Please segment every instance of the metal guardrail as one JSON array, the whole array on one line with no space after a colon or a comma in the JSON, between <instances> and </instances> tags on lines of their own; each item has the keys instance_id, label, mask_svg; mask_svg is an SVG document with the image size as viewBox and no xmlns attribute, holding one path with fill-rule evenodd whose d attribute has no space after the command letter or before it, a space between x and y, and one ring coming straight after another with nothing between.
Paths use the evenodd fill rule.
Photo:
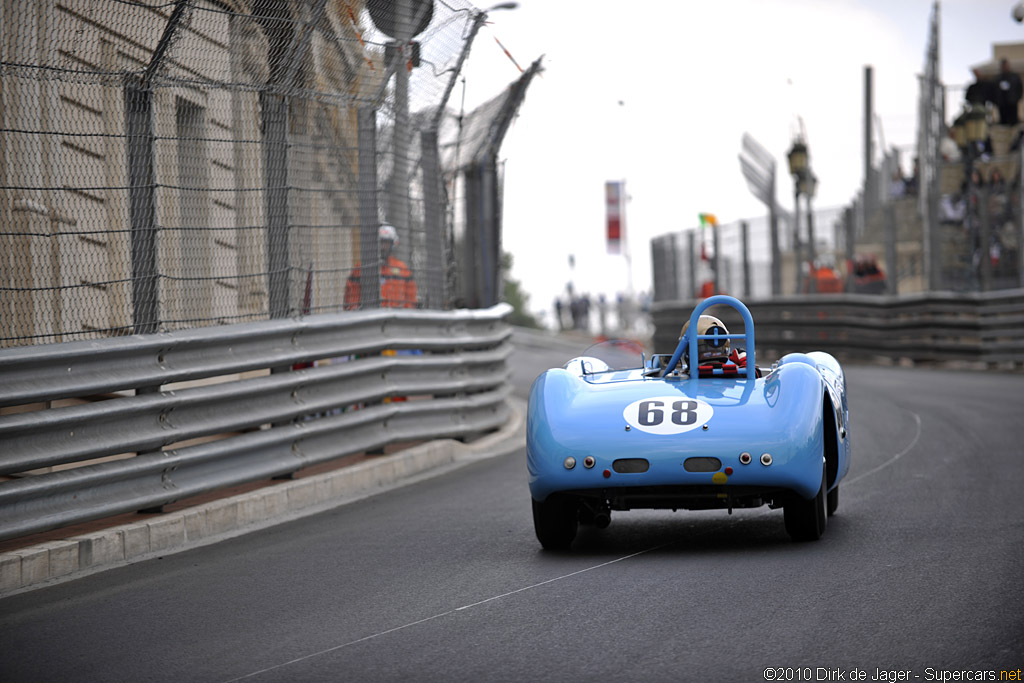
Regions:
<instances>
[{"instance_id":1,"label":"metal guardrail","mask_svg":"<svg viewBox=\"0 0 1024 683\"><path fill-rule=\"evenodd\" d=\"M0 540L137 510L153 508L221 488L292 473L306 467L397 442L468 436L498 427L507 419L509 328L504 321L511 309L505 304L481 311L439 311L373 310L140 336L0 350L0 406L45 402L45 409L0 416L0 475L19 475L0 482ZM33 471L127 453L129 457L39 473ZM417 351L408 355L380 355L388 349ZM62 405L65 399L88 399L76 405ZM181 443L206 438L206 443Z\"/></svg>"},{"instance_id":2,"label":"metal guardrail","mask_svg":"<svg viewBox=\"0 0 1024 683\"><path fill-rule=\"evenodd\" d=\"M765 358L796 351L823 350L844 358L868 360L884 357L895 360L906 359L915 363L962 361L990 364L1024 364L1024 289L979 293L934 292L894 296L839 294L784 297L768 300L746 302L753 316L757 331L758 354ZM660 302L653 306L652 315L655 326L655 349L671 348L677 341L681 326L692 310L694 302ZM738 323L725 308L719 310L727 327Z\"/></svg>"}]
</instances>

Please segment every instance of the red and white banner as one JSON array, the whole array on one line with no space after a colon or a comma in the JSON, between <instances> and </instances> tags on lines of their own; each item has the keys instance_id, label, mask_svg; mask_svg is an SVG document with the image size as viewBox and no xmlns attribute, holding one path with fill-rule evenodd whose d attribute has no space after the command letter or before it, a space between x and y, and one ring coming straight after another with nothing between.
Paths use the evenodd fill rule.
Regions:
<instances>
[{"instance_id":1,"label":"red and white banner","mask_svg":"<svg viewBox=\"0 0 1024 683\"><path fill-rule=\"evenodd\" d=\"M609 254L621 254L621 242L624 232L625 214L624 199L624 181L606 181L606 231L607 249Z\"/></svg>"}]
</instances>

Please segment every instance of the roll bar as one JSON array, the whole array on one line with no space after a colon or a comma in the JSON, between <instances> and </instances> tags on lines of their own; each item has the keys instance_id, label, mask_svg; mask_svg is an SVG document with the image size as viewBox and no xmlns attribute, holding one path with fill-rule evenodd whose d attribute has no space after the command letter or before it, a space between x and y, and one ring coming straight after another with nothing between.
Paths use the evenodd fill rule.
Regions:
<instances>
[{"instance_id":1,"label":"roll bar","mask_svg":"<svg viewBox=\"0 0 1024 683\"><path fill-rule=\"evenodd\" d=\"M746 377L751 380L756 378L755 340L753 319L747 307L740 301L734 297L726 295L716 295L705 299L696 306L691 314L689 321L688 333L681 338L662 376L666 377L681 359L687 344L689 345L689 358L696 358L698 340L707 339L743 339L745 344L747 356L746 369ZM744 320L744 334L712 335L704 335L690 334L689 331L697 330L699 317L705 310L715 305L729 305L739 312ZM691 379L698 380L699 370L698 363L689 363L688 371Z\"/></svg>"}]
</instances>

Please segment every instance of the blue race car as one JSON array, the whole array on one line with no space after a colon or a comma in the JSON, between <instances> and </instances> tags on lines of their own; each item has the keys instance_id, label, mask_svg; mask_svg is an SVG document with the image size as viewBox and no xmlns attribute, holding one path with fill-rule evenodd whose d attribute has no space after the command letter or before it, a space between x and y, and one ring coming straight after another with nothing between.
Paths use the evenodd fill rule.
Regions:
<instances>
[{"instance_id":1,"label":"blue race car","mask_svg":"<svg viewBox=\"0 0 1024 683\"><path fill-rule=\"evenodd\" d=\"M850 466L849 416L844 373L836 359L824 352L787 354L764 373L756 366L754 325L749 309L734 297L719 295L705 299L693 311L674 352L645 358L639 345L619 341L600 344L560 368L547 370L536 379L529 394L527 426L527 458L535 532L544 549L568 549L581 523L606 528L612 511L639 509L688 509L783 508L785 527L792 540L818 540L825 530L827 519L837 509L839 485ZM709 307L724 304L733 307L743 319L744 333L730 335L719 319L703 314ZM744 340L746 355L731 347L732 340Z\"/></svg>"}]
</instances>

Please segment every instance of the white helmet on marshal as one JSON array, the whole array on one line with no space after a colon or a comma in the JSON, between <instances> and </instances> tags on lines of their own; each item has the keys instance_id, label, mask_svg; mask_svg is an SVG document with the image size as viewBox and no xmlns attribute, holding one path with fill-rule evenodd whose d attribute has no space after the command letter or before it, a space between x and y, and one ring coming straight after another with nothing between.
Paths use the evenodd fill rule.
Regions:
<instances>
[{"instance_id":1,"label":"white helmet on marshal","mask_svg":"<svg viewBox=\"0 0 1024 683\"><path fill-rule=\"evenodd\" d=\"M393 226L386 224L382 224L379 229L378 234L379 240L387 240L395 244L399 243L397 231Z\"/></svg>"}]
</instances>

